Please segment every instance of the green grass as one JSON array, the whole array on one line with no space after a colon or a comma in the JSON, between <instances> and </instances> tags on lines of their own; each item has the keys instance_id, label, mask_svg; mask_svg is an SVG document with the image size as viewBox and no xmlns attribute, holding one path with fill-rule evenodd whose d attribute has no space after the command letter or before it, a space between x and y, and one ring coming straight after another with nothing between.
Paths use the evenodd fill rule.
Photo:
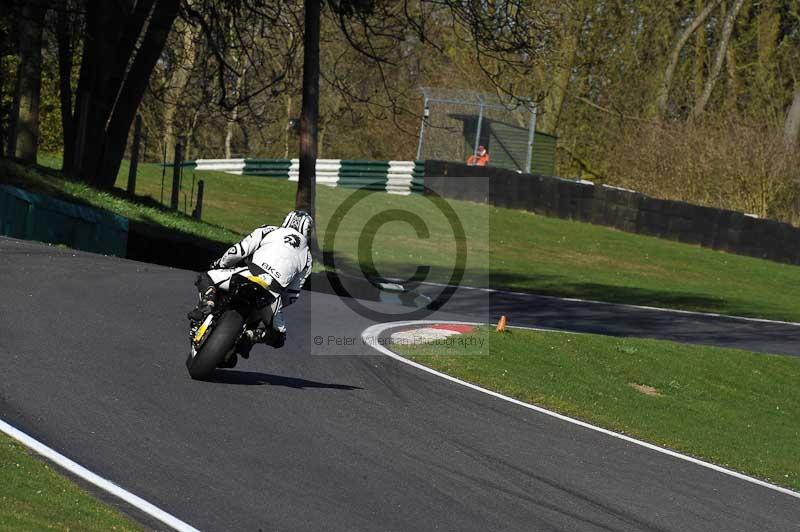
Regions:
<instances>
[{"instance_id":1,"label":"green grass","mask_svg":"<svg viewBox=\"0 0 800 532\"><path fill-rule=\"evenodd\" d=\"M468 236L469 260L464 283L570 297L796 321L800 321L800 267L720 252L676 242L626 233L607 228L459 201L450 201ZM279 222L283 214L292 207L296 185L283 180L188 170L184 172L184 191L190 196L192 177L206 181L203 217L209 224L198 223L188 218L93 191L84 185L47 176L29 177L25 180L41 181L68 194L133 218L143 219L214 240L228 242L262 224ZM366 219L392 208L416 213L432 227L430 236L421 240L407 224L394 222L372 232L378 236L372 255L379 272L387 276L410 277L416 264L431 265L431 280L447 281L452 268L455 251L452 233L435 207L422 196L401 197L376 192L356 206L338 231L335 246L324 251L335 252L339 265L355 269L360 254L357 243ZM354 191L320 186L317 193L317 217L322 241L334 212ZM152 164L140 165L136 192L152 206L160 200L162 167ZM127 165L123 165L116 185L123 189L127 180ZM59 167L59 157L40 158L49 167ZM167 171L164 197L168 200L171 177Z\"/></svg>"},{"instance_id":2,"label":"green grass","mask_svg":"<svg viewBox=\"0 0 800 532\"><path fill-rule=\"evenodd\" d=\"M76 485L59 474L49 465L29 454L26 449L5 435L0 434L0 521L2 530L11 532L18 531L45 530L106 531L110 530L127 531L141 530L139 526L109 507L97 501Z\"/></svg>"},{"instance_id":3,"label":"green grass","mask_svg":"<svg viewBox=\"0 0 800 532\"><path fill-rule=\"evenodd\" d=\"M466 348L428 345L394 346L395 350L422 364L456 377L529 403L538 405L795 489L800 490L800 377L800 358L749 353L745 351L688 345L656 340L626 339L584 334L571 334L513 329L505 334L496 333L492 328L483 327L474 333L476 344ZM633 384L654 387L659 395L648 395L634 389Z\"/></svg>"},{"instance_id":4,"label":"green grass","mask_svg":"<svg viewBox=\"0 0 800 532\"><path fill-rule=\"evenodd\" d=\"M179 232L221 242L231 242L239 238L239 234L229 229L197 221L186 215L169 211L145 196L134 198L127 198L120 190L113 193L103 192L89 186L84 183L65 179L56 173L30 167L25 167L7 160L0 159L0 183L8 184L33 191L54 196L107 210L136 221L145 222ZM41 162L53 167L60 166L60 160L52 157L40 157Z\"/></svg>"}]
</instances>

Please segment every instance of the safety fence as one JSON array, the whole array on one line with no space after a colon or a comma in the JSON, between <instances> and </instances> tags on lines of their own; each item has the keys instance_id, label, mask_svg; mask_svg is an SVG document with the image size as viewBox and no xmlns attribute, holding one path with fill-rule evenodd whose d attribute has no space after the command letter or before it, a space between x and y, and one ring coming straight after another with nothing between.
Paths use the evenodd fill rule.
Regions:
<instances>
[{"instance_id":1,"label":"safety fence","mask_svg":"<svg viewBox=\"0 0 800 532\"><path fill-rule=\"evenodd\" d=\"M126 252L129 224L127 219L112 213L81 205L70 203L5 185L0 185L0 234L11 237L65 245L77 249L124 257Z\"/></svg>"},{"instance_id":2,"label":"safety fence","mask_svg":"<svg viewBox=\"0 0 800 532\"><path fill-rule=\"evenodd\" d=\"M367 161L332 159L318 159L316 163L316 178L318 184L334 187L359 188L388 192L394 194L407 195L413 193L422 193L424 189L424 161ZM228 173L284 179L297 182L299 175L299 159L197 159L183 164L199 171L219 171Z\"/></svg>"}]
</instances>

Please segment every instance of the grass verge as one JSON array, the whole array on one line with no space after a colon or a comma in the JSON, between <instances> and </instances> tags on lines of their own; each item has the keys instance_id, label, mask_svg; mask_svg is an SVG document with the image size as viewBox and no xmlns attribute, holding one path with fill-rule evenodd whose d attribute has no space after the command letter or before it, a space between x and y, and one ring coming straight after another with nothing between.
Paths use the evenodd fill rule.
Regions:
<instances>
[{"instance_id":1,"label":"grass verge","mask_svg":"<svg viewBox=\"0 0 800 532\"><path fill-rule=\"evenodd\" d=\"M513 329L502 335L487 327L481 327L474 334L475 342L467 347L444 347L440 345L397 345L392 348L404 356L437 370L528 403L534 404L663 446L800 491L800 387L800 358L752 353L744 351L642 339L626 339L586 334L571 334Z\"/></svg>"},{"instance_id":2,"label":"grass verge","mask_svg":"<svg viewBox=\"0 0 800 532\"><path fill-rule=\"evenodd\" d=\"M4 434L0 434L0 522L3 530L11 532L32 530L133 531L142 529L119 513L96 500L72 482L59 474L48 464L29 454L25 448Z\"/></svg>"},{"instance_id":3,"label":"grass verge","mask_svg":"<svg viewBox=\"0 0 800 532\"><path fill-rule=\"evenodd\" d=\"M241 236L235 231L196 220L179 212L170 211L151 198L144 196L130 197L119 189L110 192L100 191L81 182L66 179L56 172L38 167L28 167L6 160L0 159L0 183L7 184L35 192L109 211L132 220L144 222L159 227L209 240L223 242L233 242ZM44 161L56 164L51 158Z\"/></svg>"},{"instance_id":4,"label":"grass verge","mask_svg":"<svg viewBox=\"0 0 800 532\"><path fill-rule=\"evenodd\" d=\"M671 241L620 232L612 229L460 201L448 201L465 228L471 259L463 283L551 295L793 321L800 321L800 267L719 252ZM220 242L230 242L259 225L278 222L293 205L296 184L284 180L185 170L180 198L192 196L192 180L205 179L204 224L159 208L163 170L159 165L142 164L137 179L137 198L133 201L93 190L82 185L29 169L20 181L42 183L66 194L129 217L141 219ZM422 196L401 197L378 192L367 197L342 222L334 245L323 248L347 269L357 269L365 254L362 236L375 236L372 254L377 272L386 276L409 277L418 263L432 266L429 280L448 281L455 253L452 232L445 224L436 226L437 209ZM319 186L317 196L317 219L322 242L336 209L356 192ZM433 224L429 236L420 238L407 223L394 222L364 230L367 220L392 210L410 212ZM19 169L7 163L0 167L0 181ZM124 187L127 180L127 162L120 171L117 187ZM52 168L60 166L60 158L50 156L41 161ZM170 174L165 172L164 200L169 196Z\"/></svg>"}]
</instances>

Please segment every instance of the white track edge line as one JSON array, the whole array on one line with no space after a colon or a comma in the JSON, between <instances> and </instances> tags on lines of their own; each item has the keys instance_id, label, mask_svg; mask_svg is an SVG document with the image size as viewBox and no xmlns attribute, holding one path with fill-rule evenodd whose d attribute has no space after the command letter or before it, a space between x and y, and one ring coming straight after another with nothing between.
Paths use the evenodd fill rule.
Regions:
<instances>
[{"instance_id":1,"label":"white track edge line","mask_svg":"<svg viewBox=\"0 0 800 532\"><path fill-rule=\"evenodd\" d=\"M4 421L0 418L0 431L7 435L66 470L110 494L115 496L148 515L176 530L182 532L199 532L199 530L141 498L108 480L94 473Z\"/></svg>"},{"instance_id":2,"label":"white track edge line","mask_svg":"<svg viewBox=\"0 0 800 532\"><path fill-rule=\"evenodd\" d=\"M787 325L800 327L800 322L796 322L758 318L724 314L649 306L641 305L575 298L563 297L524 292L460 285L456 285L455 288L469 290L529 297L533 297L553 300L574 302L603 305L610 305L629 308L662 312L713 317L754 322ZM453 285L425 281L418 284L441 287L453 287Z\"/></svg>"},{"instance_id":3,"label":"white track edge line","mask_svg":"<svg viewBox=\"0 0 800 532\"><path fill-rule=\"evenodd\" d=\"M378 342L379 335L389 329L414 325L422 325L442 323L448 323L468 325L486 325L485 323L453 321L447 320L412 320L375 324L365 329L362 333L362 341L379 352L401 362L431 374L497 398L578 426L588 429L682 460L713 470L738 479L742 480L800 499L800 493L705 461L616 432L528 403L507 396L448 375L408 359L397 354ZM534 330L547 330L528 327L513 327Z\"/></svg>"}]
</instances>

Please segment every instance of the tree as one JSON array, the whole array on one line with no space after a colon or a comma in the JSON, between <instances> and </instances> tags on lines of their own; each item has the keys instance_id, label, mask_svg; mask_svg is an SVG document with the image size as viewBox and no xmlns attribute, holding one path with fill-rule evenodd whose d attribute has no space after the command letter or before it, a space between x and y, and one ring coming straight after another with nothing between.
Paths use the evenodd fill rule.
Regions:
<instances>
[{"instance_id":1,"label":"tree","mask_svg":"<svg viewBox=\"0 0 800 532\"><path fill-rule=\"evenodd\" d=\"M529 57L539 44L531 44L531 23L521 2L488 11L456 2L374 2L367 0L309 0L301 5L295 2L265 3L259 0L205 0L184 3L182 19L200 29L211 58L199 60L197 69L215 69L216 87L212 109L204 107L202 120L208 123L201 134L207 149L234 151L233 124L238 124L246 140L251 129L259 135L270 129L273 147L279 134L284 153L287 115L273 104L277 96L285 95L290 109L291 91L297 83L294 73L295 55L299 42L294 35L302 35L304 45L300 145L300 176L296 198L297 207L314 211L315 170L320 138L320 99L324 97L328 113L323 121L326 131L334 130L333 124L338 118L391 120L401 129L399 116L413 117L407 106L417 84L400 69L415 54L423 55L430 44L432 19L438 19L444 27L454 21L476 41L480 54L527 53ZM320 90L321 76L320 37L324 20L338 30L337 48L350 48L355 54L335 54L329 67L334 69L343 57L347 67L324 78L329 94L323 95ZM208 94L207 83L200 81L188 90L187 99L206 102L210 99L197 97L198 92ZM372 80L344 78L358 68L374 75ZM390 131L379 127L379 137L391 138ZM207 79L198 71L199 80Z\"/></svg>"},{"instance_id":2,"label":"tree","mask_svg":"<svg viewBox=\"0 0 800 532\"><path fill-rule=\"evenodd\" d=\"M164 92L162 121L164 125L163 140L167 157L171 158L175 152L176 136L176 117L192 73L198 53L197 48L198 35L196 30L191 24L179 23L176 28L178 38L174 48L172 71L168 76L167 85ZM188 149L183 152L188 157Z\"/></svg>"},{"instance_id":3,"label":"tree","mask_svg":"<svg viewBox=\"0 0 800 532\"><path fill-rule=\"evenodd\" d=\"M784 140L786 145L793 150L797 150L800 137L800 85L794 92L792 103L787 113L784 125Z\"/></svg>"},{"instance_id":4,"label":"tree","mask_svg":"<svg viewBox=\"0 0 800 532\"><path fill-rule=\"evenodd\" d=\"M666 114L670 89L671 89L676 68L679 61L681 52L691 36L697 30L702 27L708 17L711 13L719 4L722 0L714 0L706 5L704 9L698 13L686 28L680 31L675 41L659 90L657 102L658 119L663 119ZM702 57L701 53L696 53L695 56L697 63L695 73L695 81L702 78L702 64L698 62ZM702 48L698 43L697 48ZM706 33L702 31L703 37Z\"/></svg>"},{"instance_id":5,"label":"tree","mask_svg":"<svg viewBox=\"0 0 800 532\"><path fill-rule=\"evenodd\" d=\"M320 0L306 0L305 4L302 97L300 123L300 142L299 177L295 203L296 208L305 210L314 216L315 212L315 202L317 143L319 115L319 59L320 23L321 9Z\"/></svg>"},{"instance_id":6,"label":"tree","mask_svg":"<svg viewBox=\"0 0 800 532\"><path fill-rule=\"evenodd\" d=\"M726 57L728 44L732 34L737 16L745 0L735 0L725 18L720 39L715 56L714 62L707 78L702 93L696 102L691 116L696 117L704 113L712 92L716 84Z\"/></svg>"},{"instance_id":7,"label":"tree","mask_svg":"<svg viewBox=\"0 0 800 532\"><path fill-rule=\"evenodd\" d=\"M275 103L276 98L285 94L296 84L295 73L296 56L301 42L302 24L302 5L294 2L278 2L266 4L259 0L206 0L202 2L190 2L183 15L186 22L198 28L202 42L202 52L196 66L196 82L186 94L187 111L202 105L202 121L208 126L198 131L198 142L214 152L234 151L235 142L234 125L238 126L247 144L252 134L262 139L266 130L272 130L278 122L285 125L285 120Z\"/></svg>"},{"instance_id":8,"label":"tree","mask_svg":"<svg viewBox=\"0 0 800 532\"><path fill-rule=\"evenodd\" d=\"M59 88L59 96L62 130L63 146L72 146L75 141L75 123L73 118L72 77L74 51L72 35L80 28L72 9L71 3L67 0L60 0L56 14L56 35L58 62ZM65 150L61 169L72 168L74 162L71 157L75 154L73 150Z\"/></svg>"},{"instance_id":9,"label":"tree","mask_svg":"<svg viewBox=\"0 0 800 532\"><path fill-rule=\"evenodd\" d=\"M408 2L382 3L365 0L338 0L329 3L330 10L348 44L373 66L387 97L389 110L397 126L397 115L404 113L403 103L391 85L386 67L396 65L398 55L402 55L403 45L412 35L417 42L431 44L430 34L426 30L429 20L442 13L470 34L477 55L494 59L503 56L503 64L530 69L531 58L537 57L547 34L537 11L525 2L508 2L488 7L478 3L446 2ZM319 96L320 57L319 50L321 6L319 0L305 0L303 94L300 128L300 172L296 201L297 208L314 209L315 167L319 126ZM501 72L497 70L490 71L479 61L480 70L498 80ZM441 51L441 47L432 43L432 47ZM421 45L416 53L423 53Z\"/></svg>"},{"instance_id":10,"label":"tree","mask_svg":"<svg viewBox=\"0 0 800 532\"><path fill-rule=\"evenodd\" d=\"M111 188L114 184L125 150L129 130L148 83L149 78L162 52L168 35L179 9L179 0L148 0L113 2L98 0L86 0L86 27L74 115L75 142L65 145L65 160L71 160L74 166L63 169L69 174L80 177L101 188Z\"/></svg>"},{"instance_id":11,"label":"tree","mask_svg":"<svg viewBox=\"0 0 800 532\"><path fill-rule=\"evenodd\" d=\"M541 112L537 114L537 129L555 136L568 91L577 55L580 38L589 8L585 3L578 3L571 7L565 7L565 12L559 20L557 25L559 37L557 51L554 64L547 64L546 68L551 74L540 74L539 79L546 84L546 88L541 107Z\"/></svg>"},{"instance_id":12,"label":"tree","mask_svg":"<svg viewBox=\"0 0 800 532\"><path fill-rule=\"evenodd\" d=\"M12 122L9 153L20 160L35 163L38 147L39 107L41 81L42 41L45 7L39 3L33 2L21 5L19 20L20 25L19 36L19 61L13 110L11 120Z\"/></svg>"}]
</instances>

